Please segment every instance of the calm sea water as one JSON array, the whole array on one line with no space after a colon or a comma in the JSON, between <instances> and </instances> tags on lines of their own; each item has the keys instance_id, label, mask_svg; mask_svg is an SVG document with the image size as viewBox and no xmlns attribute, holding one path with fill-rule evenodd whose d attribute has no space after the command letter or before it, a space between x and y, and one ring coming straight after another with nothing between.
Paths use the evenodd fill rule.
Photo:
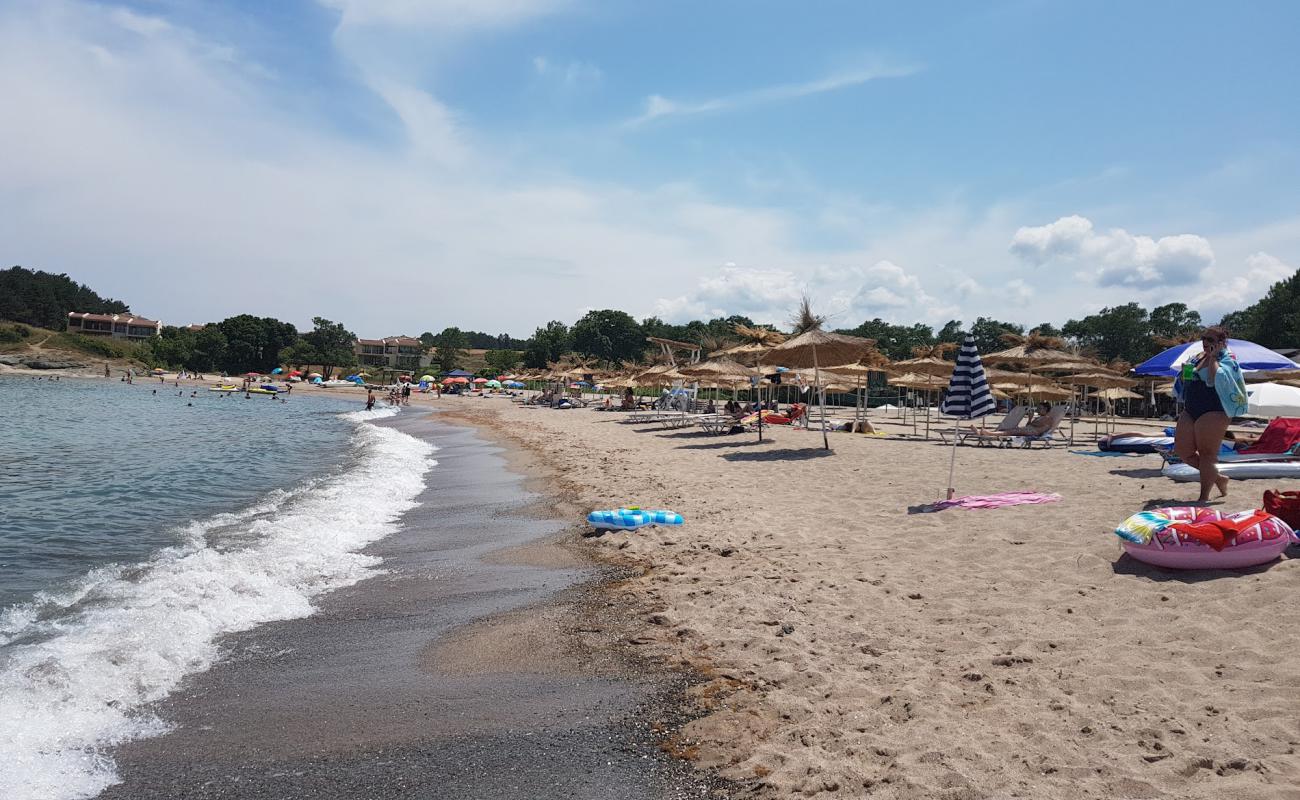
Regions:
<instances>
[{"instance_id":1,"label":"calm sea water","mask_svg":"<svg viewBox=\"0 0 1300 800\"><path fill-rule=\"evenodd\" d=\"M156 549L179 542L185 522L245 505L272 489L288 487L309 476L330 470L344 459L352 426L339 414L357 407L338 398L308 396L306 389L282 404L265 395L248 399L211 392L174 389L170 384L0 378L0 407L5 411L0 437L0 609L28 599L38 590L51 589L102 564L141 561Z\"/></svg>"},{"instance_id":2,"label":"calm sea water","mask_svg":"<svg viewBox=\"0 0 1300 800\"><path fill-rule=\"evenodd\" d=\"M189 674L204 670L216 659L221 635L312 613L312 597L372 575L377 561L357 551L394 531L401 513L412 507L434 462L432 446L391 428L370 423L397 411L361 412L356 403L296 390L284 403L266 396L241 397L156 384L0 377L0 752L0 798L88 799L116 780L111 746L167 729L149 710Z\"/></svg>"}]
</instances>

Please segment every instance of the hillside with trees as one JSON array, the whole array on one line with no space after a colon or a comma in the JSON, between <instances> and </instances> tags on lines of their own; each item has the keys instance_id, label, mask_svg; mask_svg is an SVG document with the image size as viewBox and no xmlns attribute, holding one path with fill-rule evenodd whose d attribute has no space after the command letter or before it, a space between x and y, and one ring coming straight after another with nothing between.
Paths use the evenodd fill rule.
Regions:
<instances>
[{"instance_id":1,"label":"hillside with trees","mask_svg":"<svg viewBox=\"0 0 1300 800\"><path fill-rule=\"evenodd\" d=\"M130 312L129 306L123 301L102 297L84 284L78 283L65 274L56 274L14 266L0 272L0 319L57 331L66 329L67 314L74 311L109 314Z\"/></svg>"}]
</instances>

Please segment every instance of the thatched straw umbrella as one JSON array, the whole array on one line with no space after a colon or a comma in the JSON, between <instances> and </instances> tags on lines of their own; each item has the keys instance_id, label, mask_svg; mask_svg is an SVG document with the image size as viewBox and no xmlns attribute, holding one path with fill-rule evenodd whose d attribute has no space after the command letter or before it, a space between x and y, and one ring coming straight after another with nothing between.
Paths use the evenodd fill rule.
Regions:
<instances>
[{"instance_id":1,"label":"thatched straw umbrella","mask_svg":"<svg viewBox=\"0 0 1300 800\"><path fill-rule=\"evenodd\" d=\"M720 380L727 383L748 382L751 377L759 376L758 370L741 364L729 358L720 357L682 367L676 371L685 376L693 378Z\"/></svg>"},{"instance_id":2,"label":"thatched straw umbrella","mask_svg":"<svg viewBox=\"0 0 1300 800\"><path fill-rule=\"evenodd\" d=\"M826 332L818 328L813 328L772 348L762 358L763 363L794 368L813 368L815 385L820 386L820 364L839 365L857 362L874 348L874 342L868 339ZM829 450L829 443L825 429L825 411L824 396L818 388L818 398L821 416L824 447Z\"/></svg>"}]
</instances>

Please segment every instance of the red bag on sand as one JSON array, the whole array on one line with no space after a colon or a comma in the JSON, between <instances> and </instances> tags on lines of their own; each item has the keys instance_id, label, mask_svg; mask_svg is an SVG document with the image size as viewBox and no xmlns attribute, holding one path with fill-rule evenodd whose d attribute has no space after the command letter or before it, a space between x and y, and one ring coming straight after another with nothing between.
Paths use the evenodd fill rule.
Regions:
<instances>
[{"instance_id":1,"label":"red bag on sand","mask_svg":"<svg viewBox=\"0 0 1300 800\"><path fill-rule=\"evenodd\" d=\"M1281 519L1295 530L1300 530L1300 491L1283 491L1267 490L1264 494L1264 510Z\"/></svg>"}]
</instances>

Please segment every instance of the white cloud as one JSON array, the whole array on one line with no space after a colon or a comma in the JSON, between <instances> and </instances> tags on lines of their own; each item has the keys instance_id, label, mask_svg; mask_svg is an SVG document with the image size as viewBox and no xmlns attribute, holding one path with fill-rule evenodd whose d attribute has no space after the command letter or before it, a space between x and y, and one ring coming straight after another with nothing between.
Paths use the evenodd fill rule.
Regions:
<instances>
[{"instance_id":1,"label":"white cloud","mask_svg":"<svg viewBox=\"0 0 1300 800\"><path fill-rule=\"evenodd\" d=\"M573 60L562 63L558 63L544 56L535 56L532 63L535 74L540 77L554 82L566 90L574 90L590 88L599 85L603 80L603 71L597 66L588 62Z\"/></svg>"},{"instance_id":2,"label":"white cloud","mask_svg":"<svg viewBox=\"0 0 1300 800\"><path fill-rule=\"evenodd\" d=\"M1212 277L1206 289L1192 300L1191 307L1200 309L1207 320L1213 321L1228 312L1242 309L1261 298L1273 284L1290 277L1296 273L1297 268L1287 264L1273 255L1263 252L1256 252L1245 259L1244 270L1235 270L1226 275Z\"/></svg>"},{"instance_id":3,"label":"white cloud","mask_svg":"<svg viewBox=\"0 0 1300 800\"><path fill-rule=\"evenodd\" d=\"M1206 238L1192 234L1179 234L1155 239L1116 228L1103 233L1095 232L1091 220L1074 214L1043 226L1018 228L1010 244L1010 251L1028 262L1037 265L1058 261L1077 263L1091 273L1100 287L1121 286L1143 289L1192 285L1198 282L1215 261L1214 251Z\"/></svg>"},{"instance_id":4,"label":"white cloud","mask_svg":"<svg viewBox=\"0 0 1300 800\"><path fill-rule=\"evenodd\" d=\"M740 267L734 264L725 264L717 273L700 278L695 291L678 297L658 300L654 306L654 313L669 322L678 322L734 315L748 316L760 322L784 323L800 300L805 287L793 272L784 269Z\"/></svg>"},{"instance_id":5,"label":"white cloud","mask_svg":"<svg viewBox=\"0 0 1300 800\"><path fill-rule=\"evenodd\" d=\"M379 335L451 325L526 333L545 319L572 319L577 308L618 306L644 314L657 296L645 287L688 286L708 265L743 259L789 261L784 214L712 203L687 185L637 191L551 172L538 179L536 167L493 151L449 107L382 62L366 62L364 79L396 110L411 145L372 144L345 136L277 94L284 89L245 65L210 57L210 47L178 29L146 24L147 36L113 23L105 6L68 0L43 0L0 7L0 90L8 115L24 124L0 126L0 237L12 262L67 273L166 321L203 321L245 311L287 317L301 325L313 313L345 321L360 334ZM481 297L485 287L505 287L490 304L446 305L446 298ZM710 288L725 304L726 286Z\"/></svg>"},{"instance_id":6,"label":"white cloud","mask_svg":"<svg viewBox=\"0 0 1300 800\"><path fill-rule=\"evenodd\" d=\"M658 94L652 94L645 99L642 113L624 123L626 127L637 127L658 119L674 116L685 116L737 110L818 94L837 91L861 85L873 80L908 76L917 72L917 67L879 64L857 69L835 73L807 82L774 85L704 100L691 102L673 100Z\"/></svg>"},{"instance_id":7,"label":"white cloud","mask_svg":"<svg viewBox=\"0 0 1300 800\"><path fill-rule=\"evenodd\" d=\"M431 30L460 33L508 27L557 12L570 4L564 0L317 0L321 5L340 13L340 28L361 27L378 27Z\"/></svg>"},{"instance_id":8,"label":"white cloud","mask_svg":"<svg viewBox=\"0 0 1300 800\"><path fill-rule=\"evenodd\" d=\"M681 322L693 319L741 314L762 322L786 324L804 293L811 296L815 311L830 315L828 327L854 327L864 319L878 317L898 323L926 322L934 325L958 313L957 307L928 293L918 276L890 261L883 260L866 267L840 264L821 265L799 272L784 268L744 268L729 264L700 280L695 291L678 297L657 301L654 312L669 322Z\"/></svg>"}]
</instances>

